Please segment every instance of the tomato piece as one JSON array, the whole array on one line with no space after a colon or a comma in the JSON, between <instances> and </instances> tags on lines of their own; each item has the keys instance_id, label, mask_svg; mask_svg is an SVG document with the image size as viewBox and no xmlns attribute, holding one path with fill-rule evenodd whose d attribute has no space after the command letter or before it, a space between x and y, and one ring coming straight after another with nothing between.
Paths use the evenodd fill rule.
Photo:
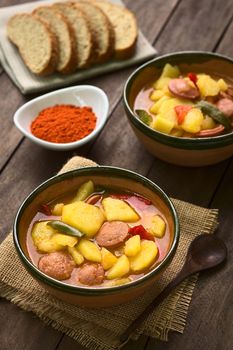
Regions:
<instances>
[{"instance_id":1,"label":"tomato piece","mask_svg":"<svg viewBox=\"0 0 233 350\"><path fill-rule=\"evenodd\" d=\"M194 73L188 73L188 75L187 75L190 80L196 85L197 81L197 75Z\"/></svg>"},{"instance_id":2,"label":"tomato piece","mask_svg":"<svg viewBox=\"0 0 233 350\"><path fill-rule=\"evenodd\" d=\"M192 108L191 106L185 105L179 105L175 107L174 108L177 116L178 122L178 124L182 124L186 115Z\"/></svg>"},{"instance_id":3,"label":"tomato piece","mask_svg":"<svg viewBox=\"0 0 233 350\"><path fill-rule=\"evenodd\" d=\"M139 225L129 228L129 234L133 236L138 235L142 238L141 239L149 240L153 240L154 242L154 236L149 232L141 225Z\"/></svg>"},{"instance_id":4,"label":"tomato piece","mask_svg":"<svg viewBox=\"0 0 233 350\"><path fill-rule=\"evenodd\" d=\"M47 204L42 204L40 207L40 211L44 214L48 216L51 216L52 215L52 211L49 205Z\"/></svg>"}]
</instances>

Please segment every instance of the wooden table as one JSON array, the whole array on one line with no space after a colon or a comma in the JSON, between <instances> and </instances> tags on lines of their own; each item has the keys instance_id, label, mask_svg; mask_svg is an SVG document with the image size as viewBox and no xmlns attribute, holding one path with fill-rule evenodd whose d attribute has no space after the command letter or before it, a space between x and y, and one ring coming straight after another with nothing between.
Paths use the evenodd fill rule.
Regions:
<instances>
[{"instance_id":1,"label":"wooden table","mask_svg":"<svg viewBox=\"0 0 233 350\"><path fill-rule=\"evenodd\" d=\"M233 285L232 281L233 267L232 255L233 251L233 161L230 159L214 166L193 169L169 165L151 156L137 140L128 124L123 108L121 96L125 80L136 67L131 68L84 82L104 88L110 100L110 118L96 142L74 153L89 157L100 164L120 166L133 170L150 178L165 190L170 196L202 206L220 209L220 225L217 233L227 244L229 256L226 266L213 272L204 273L200 276L189 311L186 328L184 334L170 334L168 344L143 337L136 343L130 343L123 349L151 350L155 348L163 350L182 349L233 350ZM127 6L135 12L140 27L148 39L161 54L184 50L195 50L216 51L233 57L233 0L222 1L212 0L199 1L195 0L126 0ZM24 197L36 186L49 177L56 173L68 158L72 157L73 152L66 153L54 152L43 149L22 137L13 124L12 117L16 109L28 100L19 91L4 72L0 72L0 148L1 152L0 163L1 170L0 191L0 231L2 240L11 228L16 211ZM2 299L0 305L1 324L0 329L0 350L7 350L69 350L83 349L76 342L47 326L32 314L24 311ZM25 0L0 0L0 6L25 2Z\"/></svg>"}]
</instances>

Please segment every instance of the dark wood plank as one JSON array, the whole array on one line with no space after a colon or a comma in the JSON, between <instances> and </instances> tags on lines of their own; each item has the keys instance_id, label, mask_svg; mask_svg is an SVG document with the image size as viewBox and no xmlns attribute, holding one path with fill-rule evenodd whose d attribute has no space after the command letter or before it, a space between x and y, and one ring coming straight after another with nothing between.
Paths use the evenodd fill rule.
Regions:
<instances>
[{"instance_id":1,"label":"dark wood plank","mask_svg":"<svg viewBox=\"0 0 233 350\"><path fill-rule=\"evenodd\" d=\"M64 337L59 345L56 350L85 350L86 348L80 346L77 342L70 338L66 336L64 336ZM148 338L144 336L142 336L137 342L137 350L142 350L146 347L148 342ZM135 343L134 341L130 341L121 349L126 350L135 350Z\"/></svg>"},{"instance_id":2,"label":"dark wood plank","mask_svg":"<svg viewBox=\"0 0 233 350\"><path fill-rule=\"evenodd\" d=\"M199 1L191 0L187 0L181 2L175 12L171 19L156 42L156 47L160 53L167 53L172 51L193 50L204 50L208 51L213 49L220 38L227 25L231 19L233 11L231 0L224 1L224 7L222 1L212 0Z\"/></svg>"},{"instance_id":3,"label":"dark wood plank","mask_svg":"<svg viewBox=\"0 0 233 350\"><path fill-rule=\"evenodd\" d=\"M0 76L1 80L0 89L1 103L0 101L1 108L0 112L1 124L1 130L0 147L1 151L0 164L0 170L7 162L7 161L21 140L22 136L20 132L15 128L13 121L13 116L18 107L24 102L24 98L21 94L18 89L15 88L13 84L6 75L4 72Z\"/></svg>"},{"instance_id":4,"label":"dark wood plank","mask_svg":"<svg viewBox=\"0 0 233 350\"><path fill-rule=\"evenodd\" d=\"M26 2L25 0L11 0L9 4L9 1L7 0L1 0L0 3L0 7L3 7L17 5L22 4Z\"/></svg>"},{"instance_id":5,"label":"dark wood plank","mask_svg":"<svg viewBox=\"0 0 233 350\"><path fill-rule=\"evenodd\" d=\"M6 301L2 300L0 302L1 317L0 338L0 346L1 350L7 350L11 349L18 350L31 350L29 349L37 350L50 348L51 349L55 349L59 341L60 333L50 327L45 325L43 322L38 320L34 315L30 314L31 317L28 317L29 313L23 311L14 305Z\"/></svg>"}]
</instances>

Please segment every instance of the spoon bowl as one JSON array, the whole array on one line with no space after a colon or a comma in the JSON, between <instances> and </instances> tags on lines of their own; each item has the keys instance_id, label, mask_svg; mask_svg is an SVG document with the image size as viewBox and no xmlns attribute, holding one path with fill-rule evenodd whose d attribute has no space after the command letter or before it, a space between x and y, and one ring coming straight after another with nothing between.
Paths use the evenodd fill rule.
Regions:
<instances>
[{"instance_id":1,"label":"spoon bowl","mask_svg":"<svg viewBox=\"0 0 233 350\"><path fill-rule=\"evenodd\" d=\"M186 259L188 265L190 269L193 268L193 272L201 271L215 266L219 264L225 260L227 256L227 249L223 241L218 238L214 235L205 234L201 235L194 239L189 248Z\"/></svg>"}]
</instances>

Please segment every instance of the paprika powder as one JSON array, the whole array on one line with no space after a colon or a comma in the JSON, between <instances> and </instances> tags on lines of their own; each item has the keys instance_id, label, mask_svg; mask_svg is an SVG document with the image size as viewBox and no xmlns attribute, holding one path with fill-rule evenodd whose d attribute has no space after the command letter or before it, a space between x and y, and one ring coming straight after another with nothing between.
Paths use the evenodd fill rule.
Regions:
<instances>
[{"instance_id":1,"label":"paprika powder","mask_svg":"<svg viewBox=\"0 0 233 350\"><path fill-rule=\"evenodd\" d=\"M42 110L31 124L31 131L33 135L39 138L49 142L58 143L68 143L76 141L81 139L88 135L95 129L96 123L96 116L93 112L91 107L86 106L84 107L80 107L73 105L63 104L65 105L57 105L46 108Z\"/></svg>"}]
</instances>

